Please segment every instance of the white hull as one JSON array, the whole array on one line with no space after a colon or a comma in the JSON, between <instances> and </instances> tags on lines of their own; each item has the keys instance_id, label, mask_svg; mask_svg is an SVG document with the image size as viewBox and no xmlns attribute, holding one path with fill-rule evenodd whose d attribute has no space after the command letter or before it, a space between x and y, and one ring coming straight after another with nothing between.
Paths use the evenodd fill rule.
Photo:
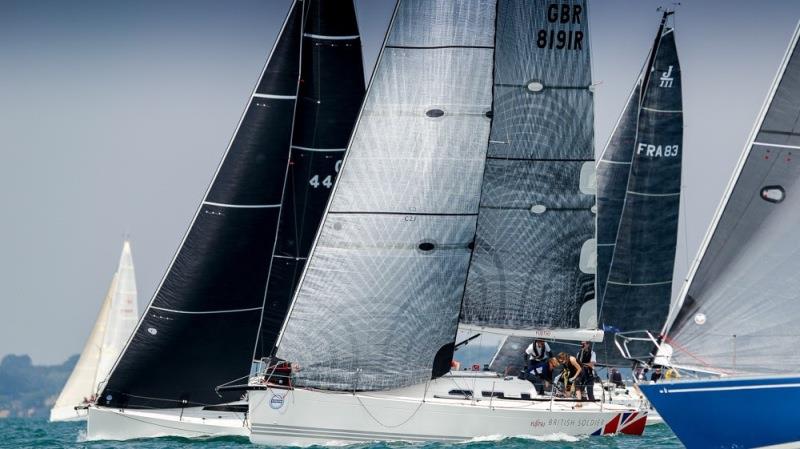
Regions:
<instances>
[{"instance_id":1,"label":"white hull","mask_svg":"<svg viewBox=\"0 0 800 449\"><path fill-rule=\"evenodd\" d=\"M225 436L248 436L250 431L245 413L210 411L197 407L182 409L168 409L150 410L128 409L123 410L92 406L88 409L87 440L122 440L173 436L189 438L201 438Z\"/></svg>"},{"instance_id":2,"label":"white hull","mask_svg":"<svg viewBox=\"0 0 800 449\"><path fill-rule=\"evenodd\" d=\"M463 389L468 382L446 377L431 382L427 390L423 385L385 392L357 393L338 393L299 389L276 389L250 390L249 395L251 426L250 442L271 445L301 445L332 444L377 441L432 441L455 442L488 436L547 436L557 434L576 436L625 432L640 434L647 414L616 404L582 403L580 407L574 402L489 398L459 398L446 394L454 388Z\"/></svg>"}]
</instances>

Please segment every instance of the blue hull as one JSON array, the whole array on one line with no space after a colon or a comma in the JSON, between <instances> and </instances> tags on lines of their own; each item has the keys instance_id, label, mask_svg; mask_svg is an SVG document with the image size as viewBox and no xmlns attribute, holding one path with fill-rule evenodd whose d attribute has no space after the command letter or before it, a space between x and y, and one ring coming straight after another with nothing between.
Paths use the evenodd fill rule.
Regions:
<instances>
[{"instance_id":1,"label":"blue hull","mask_svg":"<svg viewBox=\"0 0 800 449\"><path fill-rule=\"evenodd\" d=\"M780 445L780 449L800 446L800 376L786 377L744 378L667 382L649 385L640 385L641 390L677 436L688 449L737 448L754 448Z\"/></svg>"}]
</instances>

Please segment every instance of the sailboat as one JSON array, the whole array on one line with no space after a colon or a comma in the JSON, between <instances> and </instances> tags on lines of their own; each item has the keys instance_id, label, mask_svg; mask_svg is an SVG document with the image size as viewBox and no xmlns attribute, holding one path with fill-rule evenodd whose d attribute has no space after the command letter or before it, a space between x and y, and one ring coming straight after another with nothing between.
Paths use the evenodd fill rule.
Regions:
<instances>
[{"instance_id":1,"label":"sailboat","mask_svg":"<svg viewBox=\"0 0 800 449\"><path fill-rule=\"evenodd\" d=\"M89 409L88 439L123 439L164 436L194 437L249 434L246 403L241 400L243 392L217 388L238 381L246 383L251 371L254 336L259 335L259 344L272 348L333 185L365 91L360 38L352 1L298 0L293 3L232 140L178 250L135 331L103 387L96 404Z\"/></svg>"},{"instance_id":2,"label":"sailboat","mask_svg":"<svg viewBox=\"0 0 800 449\"><path fill-rule=\"evenodd\" d=\"M800 447L800 429L796 424L796 405L800 397L800 362L797 349L800 309L798 277L800 254L796 230L800 217L800 166L797 156L800 147L800 52L797 44L800 29L798 25L769 93L685 284L665 326L663 338L652 338L659 348L654 363L678 368L686 377L690 373L705 373L706 379L681 380L640 386L644 393L687 448L781 448Z\"/></svg>"},{"instance_id":3,"label":"sailboat","mask_svg":"<svg viewBox=\"0 0 800 449\"><path fill-rule=\"evenodd\" d=\"M664 11L651 52L614 131L598 163L598 263L599 321L606 332L605 343L596 347L599 360L607 364L626 362L614 345L613 334L621 332L659 331L666 321L672 296L672 283L677 241L679 210L680 206L683 126L681 70L676 47L674 28L666 24L673 11Z\"/></svg>"},{"instance_id":4,"label":"sailboat","mask_svg":"<svg viewBox=\"0 0 800 449\"><path fill-rule=\"evenodd\" d=\"M681 74L674 36L674 27L666 25L673 11L664 11L653 45L625 107L597 165L598 258L597 279L601 300L598 305L600 320L607 332L604 344L595 346L599 361L605 365L629 361L621 357L609 335L614 331L629 331L643 329L660 329L666 320L671 296L671 283L677 235L682 150ZM516 375L524 365L523 353L534 337L505 335L488 368L509 375ZM595 398L637 405L643 397L633 388L615 388L607 385L595 384ZM656 280L648 277L654 274L663 277ZM649 415L648 424L658 422ZM574 347L564 347L565 351L573 351ZM606 279L612 280L607 289Z\"/></svg>"},{"instance_id":5,"label":"sailboat","mask_svg":"<svg viewBox=\"0 0 800 449\"><path fill-rule=\"evenodd\" d=\"M50 412L50 421L82 420L86 418L88 405L97 392L101 382L105 379L136 325L138 318L137 291L130 243L127 239L124 243L118 266L89 337L71 374Z\"/></svg>"},{"instance_id":6,"label":"sailboat","mask_svg":"<svg viewBox=\"0 0 800 449\"><path fill-rule=\"evenodd\" d=\"M450 370L458 325L501 333L599 339L594 296L594 199L593 114L586 1L563 2L490 0L460 1L398 1L337 182L272 357L261 378L252 380L248 396L252 442L277 446L382 440L457 442L484 435L518 435L642 433L646 414L629 407L538 397L529 382L524 390L506 387L503 378L492 373L467 376Z\"/></svg>"}]
</instances>

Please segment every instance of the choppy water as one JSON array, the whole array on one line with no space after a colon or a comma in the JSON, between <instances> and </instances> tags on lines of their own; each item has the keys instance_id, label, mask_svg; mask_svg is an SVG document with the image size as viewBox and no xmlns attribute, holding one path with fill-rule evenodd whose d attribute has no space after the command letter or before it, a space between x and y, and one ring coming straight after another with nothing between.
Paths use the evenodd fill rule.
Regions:
<instances>
[{"instance_id":1,"label":"choppy water","mask_svg":"<svg viewBox=\"0 0 800 449\"><path fill-rule=\"evenodd\" d=\"M149 440L90 442L84 441L85 423L50 423L44 420L28 419L0 419L0 448L69 448L102 449L121 448L128 449L207 448L222 449L252 447L246 438L224 438L204 439L162 438ZM679 449L683 447L666 425L657 425L648 427L643 437L620 436L612 437L589 437L580 439L555 436L543 439L509 438L502 439L488 438L457 444L431 443L374 443L345 446L348 449L487 449L491 448L510 449L582 449L586 448L599 449L628 449L637 448L660 449Z\"/></svg>"}]
</instances>

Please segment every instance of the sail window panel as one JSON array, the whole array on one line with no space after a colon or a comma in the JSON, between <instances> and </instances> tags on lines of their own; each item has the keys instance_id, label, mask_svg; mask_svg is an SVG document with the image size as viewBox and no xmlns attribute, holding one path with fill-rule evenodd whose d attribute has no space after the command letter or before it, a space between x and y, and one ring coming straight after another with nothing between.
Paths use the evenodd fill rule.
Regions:
<instances>
[{"instance_id":1,"label":"sail window panel","mask_svg":"<svg viewBox=\"0 0 800 449\"><path fill-rule=\"evenodd\" d=\"M396 16L386 45L395 46L429 47L440 46L494 46L494 27L496 0L400 0Z\"/></svg>"},{"instance_id":2,"label":"sail window panel","mask_svg":"<svg viewBox=\"0 0 800 449\"><path fill-rule=\"evenodd\" d=\"M359 33L354 6L352 1L343 1L309 0L307 8L307 17L304 31L308 34L322 35L327 36L345 36L358 35Z\"/></svg>"},{"instance_id":3,"label":"sail window panel","mask_svg":"<svg viewBox=\"0 0 800 449\"><path fill-rule=\"evenodd\" d=\"M294 101L263 98L253 98L248 108L208 194L207 201L218 203L236 205L259 205L280 204L282 189L282 182L265 182L264 179L283 180L288 159L288 149L290 141Z\"/></svg>"},{"instance_id":4,"label":"sail window panel","mask_svg":"<svg viewBox=\"0 0 800 449\"><path fill-rule=\"evenodd\" d=\"M594 160L593 136L593 95L586 89L552 90L547 89L538 93L530 93L523 87L495 86L494 112L488 156L518 158L551 159Z\"/></svg>"},{"instance_id":5,"label":"sail window panel","mask_svg":"<svg viewBox=\"0 0 800 449\"><path fill-rule=\"evenodd\" d=\"M506 85L526 86L532 80L541 82L545 89L556 86L582 87L588 88L591 83L590 57L587 10L586 1L564 1L556 3L549 0L537 0L533 1L499 1L497 12L497 50L495 83ZM565 5L569 11L565 17L566 23L562 23L561 10ZM552 6L558 7L558 17L551 21L553 12Z\"/></svg>"},{"instance_id":6,"label":"sail window panel","mask_svg":"<svg viewBox=\"0 0 800 449\"><path fill-rule=\"evenodd\" d=\"M278 217L278 208L258 208L248 209L220 207L204 205L197 216L175 260L156 295L152 306L180 311L197 312L262 307L268 262L272 251Z\"/></svg>"},{"instance_id":7,"label":"sail window panel","mask_svg":"<svg viewBox=\"0 0 800 449\"><path fill-rule=\"evenodd\" d=\"M675 237L677 230L680 196L649 196L629 195L620 222L619 236L617 240L608 282L639 284L658 283L671 281L675 255Z\"/></svg>"},{"instance_id":8,"label":"sail window panel","mask_svg":"<svg viewBox=\"0 0 800 449\"><path fill-rule=\"evenodd\" d=\"M481 208L520 209L530 210L533 205L542 205L546 207L544 212L562 209L580 209L589 210L594 204L594 196L579 193L578 186L582 162L557 162L502 160L489 160L486 164L481 202Z\"/></svg>"},{"instance_id":9,"label":"sail window panel","mask_svg":"<svg viewBox=\"0 0 800 449\"><path fill-rule=\"evenodd\" d=\"M594 298L594 275L582 273L579 268L581 246L594 236L594 215L588 210L548 212L539 215L517 210L498 210L482 208L478 225L476 245L469 274L463 308L462 323L510 329L579 328L579 311L584 302Z\"/></svg>"},{"instance_id":10,"label":"sail window panel","mask_svg":"<svg viewBox=\"0 0 800 449\"><path fill-rule=\"evenodd\" d=\"M276 42L256 90L258 94L293 96L297 94L297 82L299 74L302 19L302 2L295 2L277 42Z\"/></svg>"},{"instance_id":11,"label":"sail window panel","mask_svg":"<svg viewBox=\"0 0 800 449\"><path fill-rule=\"evenodd\" d=\"M361 101L353 101L354 97L362 96L365 89L360 41L323 40L307 40L303 48L304 56L303 76L299 91L297 109L295 113L295 132L293 136L293 144L302 147L320 149L345 148L349 139L361 105Z\"/></svg>"},{"instance_id":12,"label":"sail window panel","mask_svg":"<svg viewBox=\"0 0 800 449\"><path fill-rule=\"evenodd\" d=\"M249 311L218 315L182 314L149 308L128 346L125 357L121 358L99 401L99 405L136 408L176 408L236 401L241 396L239 392L220 393L220 398L214 387L248 374L252 353L252 345L235 343L251 341L257 330L262 310ZM226 354L226 362L222 363L207 354ZM180 404L183 398L188 404Z\"/></svg>"},{"instance_id":13,"label":"sail window panel","mask_svg":"<svg viewBox=\"0 0 800 449\"><path fill-rule=\"evenodd\" d=\"M298 293L277 354L280 358L299 363L302 369L295 373L299 385L338 390L378 390L415 384L430 379L434 357L441 347L453 341L470 253L466 246L474 235L475 217L338 214L328 214ZM421 242L436 242L433 251L421 251L418 247Z\"/></svg>"}]
</instances>

